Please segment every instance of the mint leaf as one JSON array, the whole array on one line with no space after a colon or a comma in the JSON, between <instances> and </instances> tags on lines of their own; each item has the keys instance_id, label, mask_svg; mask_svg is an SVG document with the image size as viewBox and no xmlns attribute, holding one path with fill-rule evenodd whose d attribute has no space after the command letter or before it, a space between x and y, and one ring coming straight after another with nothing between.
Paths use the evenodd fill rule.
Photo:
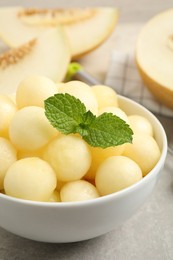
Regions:
<instances>
[{"instance_id":1,"label":"mint leaf","mask_svg":"<svg viewBox=\"0 0 173 260\"><path fill-rule=\"evenodd\" d=\"M107 148L107 147L120 145L127 142L131 143L132 141L132 137L133 133L128 124L120 118L116 116L111 113L104 113L94 119L91 123L87 130L87 135L86 132L84 137L82 138L92 146L97 147Z\"/></svg>"},{"instance_id":2,"label":"mint leaf","mask_svg":"<svg viewBox=\"0 0 173 260\"><path fill-rule=\"evenodd\" d=\"M55 94L54 96L50 97L44 101L45 107L45 114L48 119L52 125L64 134L76 133L76 129L83 121L83 116L86 112L86 108L82 102L78 99L66 93L67 94Z\"/></svg>"},{"instance_id":3,"label":"mint leaf","mask_svg":"<svg viewBox=\"0 0 173 260\"><path fill-rule=\"evenodd\" d=\"M88 135L88 129L92 122L95 120L96 116L92 114L92 112L91 111L87 111L87 112L83 114L83 122L79 124L80 125L76 128L76 132L80 134L83 138L86 135Z\"/></svg>"},{"instance_id":4,"label":"mint leaf","mask_svg":"<svg viewBox=\"0 0 173 260\"><path fill-rule=\"evenodd\" d=\"M48 119L52 125L64 134L79 133L83 138L87 142L92 146L97 147L107 148L107 147L120 145L127 142L132 142L132 137L133 133L128 124L124 121L111 113L104 113L98 117L94 116L91 111L86 111L86 107L80 100L68 94L57 94L45 100L45 114Z\"/></svg>"}]
</instances>

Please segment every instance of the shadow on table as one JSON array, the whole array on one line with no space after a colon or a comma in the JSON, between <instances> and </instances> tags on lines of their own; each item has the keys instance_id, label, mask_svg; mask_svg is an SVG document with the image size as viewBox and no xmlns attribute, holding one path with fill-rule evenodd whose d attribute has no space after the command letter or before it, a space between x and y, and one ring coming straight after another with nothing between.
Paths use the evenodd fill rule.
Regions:
<instances>
[{"instance_id":1,"label":"shadow on table","mask_svg":"<svg viewBox=\"0 0 173 260\"><path fill-rule=\"evenodd\" d=\"M36 260L48 260L59 259L57 260L64 259L85 259L81 256L88 254L88 259L93 259L89 257L90 254L93 255L93 251L97 250L97 247L104 245L104 240L106 235L101 236L96 238L84 241L71 243L50 243L38 242L23 238L10 233L0 228L1 235L0 242L0 260L31 260L29 259Z\"/></svg>"}]
</instances>

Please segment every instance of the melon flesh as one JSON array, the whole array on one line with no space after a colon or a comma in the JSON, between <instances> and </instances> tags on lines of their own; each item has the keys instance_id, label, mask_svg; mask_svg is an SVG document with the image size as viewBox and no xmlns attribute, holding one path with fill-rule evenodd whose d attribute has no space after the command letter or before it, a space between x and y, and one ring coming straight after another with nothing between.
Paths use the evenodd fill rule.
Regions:
<instances>
[{"instance_id":1,"label":"melon flesh","mask_svg":"<svg viewBox=\"0 0 173 260\"><path fill-rule=\"evenodd\" d=\"M0 93L11 93L15 92L19 82L28 76L33 75L43 75L48 77L56 82L62 81L66 73L67 69L70 59L70 54L69 47L67 43L66 37L62 28L53 28L46 30L36 38L28 43L16 49L0 55Z\"/></svg>"},{"instance_id":2,"label":"melon flesh","mask_svg":"<svg viewBox=\"0 0 173 260\"><path fill-rule=\"evenodd\" d=\"M65 30L66 33L69 40L72 52L73 57L78 57L83 55L98 47L101 44L108 38L114 29L117 22L118 17L118 13L116 9L110 8L99 8L93 16L88 19L83 20L76 23L72 23L64 26Z\"/></svg>"},{"instance_id":3,"label":"melon flesh","mask_svg":"<svg viewBox=\"0 0 173 260\"><path fill-rule=\"evenodd\" d=\"M19 19L17 14L23 9L20 7L3 7L5 8L0 8L0 36L3 41L10 47L18 47L23 44L26 43L36 37L46 29L40 26L34 27L29 26L25 24Z\"/></svg>"},{"instance_id":4,"label":"melon flesh","mask_svg":"<svg viewBox=\"0 0 173 260\"><path fill-rule=\"evenodd\" d=\"M173 45L173 8L167 11L157 15L148 22L141 31L138 37L136 48L136 59L139 71L141 75L144 82L148 88L158 100L167 106L173 109Z\"/></svg>"},{"instance_id":5,"label":"melon flesh","mask_svg":"<svg viewBox=\"0 0 173 260\"><path fill-rule=\"evenodd\" d=\"M27 9L20 7L10 7L6 8L0 8L0 36L9 46L16 47L26 42L34 37L40 33L45 28L59 25L63 26L65 31L71 48L72 56L76 58L83 55L88 52L96 48L106 40L110 35L114 29L117 23L118 17L118 12L116 8L108 8L104 7L100 8L80 9L52 9L48 10L42 9Z\"/></svg>"}]
</instances>

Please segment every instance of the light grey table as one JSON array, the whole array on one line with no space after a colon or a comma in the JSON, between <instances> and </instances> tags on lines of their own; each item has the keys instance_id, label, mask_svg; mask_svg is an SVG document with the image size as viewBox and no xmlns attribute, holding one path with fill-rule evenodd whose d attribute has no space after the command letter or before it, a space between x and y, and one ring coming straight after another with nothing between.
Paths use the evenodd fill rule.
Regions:
<instances>
[{"instance_id":1,"label":"light grey table","mask_svg":"<svg viewBox=\"0 0 173 260\"><path fill-rule=\"evenodd\" d=\"M143 260L173 260L173 155L168 154L165 166L163 170L159 181L152 195L131 219L118 228L107 234L91 240L76 243L66 244L53 244L34 242L14 235L0 228L0 260L55 260L59 259L70 260ZM107 5L118 6L120 10L120 20L117 28L108 41L103 44L100 48L80 60L87 70L100 80L104 79L107 69L112 49L124 51L132 51L137 34L144 22L158 12L171 7L172 0L163 1L161 0L142 0L138 1L132 0L119 0L115 1L111 0L103 0L85 1L75 0L71 1L65 0L54 0L50 1L32 0L28 1L16 0L0 0L0 6L9 5L44 6L88 6L99 5L105 6ZM162 117L158 118L162 123L167 133L170 146L173 146L173 120Z\"/></svg>"}]
</instances>

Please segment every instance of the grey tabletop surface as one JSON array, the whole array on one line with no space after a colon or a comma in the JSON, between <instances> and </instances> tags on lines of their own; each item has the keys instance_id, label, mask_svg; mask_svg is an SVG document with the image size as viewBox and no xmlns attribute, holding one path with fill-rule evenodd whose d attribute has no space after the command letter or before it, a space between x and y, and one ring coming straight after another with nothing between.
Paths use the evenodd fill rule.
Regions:
<instances>
[{"instance_id":1,"label":"grey tabletop surface","mask_svg":"<svg viewBox=\"0 0 173 260\"><path fill-rule=\"evenodd\" d=\"M124 224L110 232L97 238L81 242L62 244L41 243L25 239L12 234L0 228L0 260L48 260L63 259L76 260L80 259L87 260L143 260L173 260L173 155L168 153L166 160L165 166L160 177L159 181L152 194L141 208ZM164 1L160 0L141 0L137 1L133 0L116 0L118 1L110 0L87 0L75 0L71 1L65 0L47 0L43 1L35 0L26 1L20 0L0 0L0 6L12 5L39 6L47 7L64 6L117 6L120 10L120 19L117 27L108 41L95 51L83 58L80 62L85 65L86 69L100 80L104 80L108 67L110 54L112 49L124 51L130 51L133 49L136 37L142 25L151 17L159 12L172 7L172 0L168 0ZM164 127L168 137L169 146L173 148L173 118L158 117Z\"/></svg>"}]
</instances>

